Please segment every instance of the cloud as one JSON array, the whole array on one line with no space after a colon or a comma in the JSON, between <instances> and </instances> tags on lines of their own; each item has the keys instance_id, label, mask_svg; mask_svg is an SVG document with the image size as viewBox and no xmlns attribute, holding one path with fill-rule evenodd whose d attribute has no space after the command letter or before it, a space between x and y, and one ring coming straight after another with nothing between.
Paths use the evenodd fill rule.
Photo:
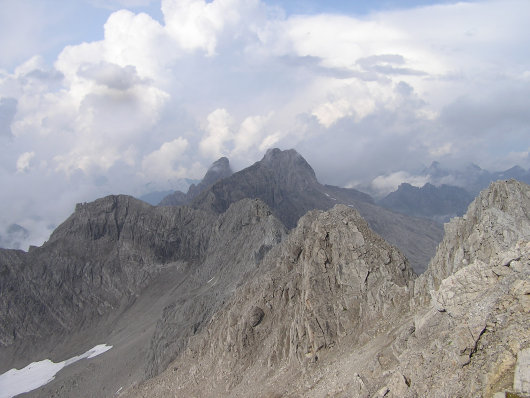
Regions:
<instances>
[{"instance_id":1,"label":"cloud","mask_svg":"<svg viewBox=\"0 0 530 398\"><path fill-rule=\"evenodd\" d=\"M129 65L123 67L110 63L101 63L97 65L92 64L82 65L78 71L78 76L92 81L97 84L105 86L108 88L122 91L127 90L142 82L138 75L135 66Z\"/></svg>"},{"instance_id":2,"label":"cloud","mask_svg":"<svg viewBox=\"0 0 530 398\"><path fill-rule=\"evenodd\" d=\"M20 155L17 160L16 166L17 170L19 173L23 173L29 171L30 167L30 163L31 159L35 156L35 152L31 151L33 152L26 152Z\"/></svg>"},{"instance_id":3,"label":"cloud","mask_svg":"<svg viewBox=\"0 0 530 398\"><path fill-rule=\"evenodd\" d=\"M39 232L40 237L69 214L76 201L84 201L111 193L143 194L151 187L170 190L178 177L199 177L213 160L228 155L233 166L240 169L259 159L270 146L294 147L306 157L324 183L345 185L353 181L370 181L379 176L378 187L384 191L403 181L414 182L415 171L437 159L457 164L472 161L485 168L510 167L513 161L530 168L528 132L530 84L529 29L525 16L530 14L530 3L520 0L464 2L377 11L361 16L316 13L296 16L260 0L162 0L159 14L148 15L155 3L148 0L115 0L105 23L96 27L98 40L72 41L53 57L43 56L34 39L20 54L0 52L8 61L0 72L0 179L11 191L0 193L0 200L9 211L0 221L5 226L16 223ZM0 27L3 37L16 37L19 32L43 32L42 23L24 0L17 7L21 28L9 23Z\"/></svg>"},{"instance_id":4,"label":"cloud","mask_svg":"<svg viewBox=\"0 0 530 398\"><path fill-rule=\"evenodd\" d=\"M206 128L207 134L200 142L199 147L203 155L211 159L215 159L225 155L228 153L227 142L231 140L233 135L231 131L231 126L233 122L232 118L226 109L217 109L207 116L207 124Z\"/></svg>"},{"instance_id":5,"label":"cloud","mask_svg":"<svg viewBox=\"0 0 530 398\"><path fill-rule=\"evenodd\" d=\"M380 55L374 55L358 59L356 62L361 68L368 72L373 72L384 75L415 75L417 76L426 75L426 73L421 71L403 67L405 64L405 59L402 55L396 54L384 54Z\"/></svg>"},{"instance_id":6,"label":"cloud","mask_svg":"<svg viewBox=\"0 0 530 398\"><path fill-rule=\"evenodd\" d=\"M408 183L412 185L417 187L421 187L426 184L429 180L429 176L416 176L412 175L405 171L398 171L388 175L384 175L376 177L371 183L371 188L375 190L381 197L386 195L391 192L396 190L400 184L404 183Z\"/></svg>"},{"instance_id":7,"label":"cloud","mask_svg":"<svg viewBox=\"0 0 530 398\"><path fill-rule=\"evenodd\" d=\"M11 137L12 133L11 128L11 124L13 121L16 113L18 100L14 98L0 98L0 136L4 136Z\"/></svg>"},{"instance_id":8,"label":"cloud","mask_svg":"<svg viewBox=\"0 0 530 398\"><path fill-rule=\"evenodd\" d=\"M148 175L158 175L162 179L177 177L187 177L186 172L187 170L182 167L176 170L173 168L188 147L188 141L182 137L178 137L172 141L162 144L160 148L145 156L142 162L142 168L144 173Z\"/></svg>"}]
</instances>

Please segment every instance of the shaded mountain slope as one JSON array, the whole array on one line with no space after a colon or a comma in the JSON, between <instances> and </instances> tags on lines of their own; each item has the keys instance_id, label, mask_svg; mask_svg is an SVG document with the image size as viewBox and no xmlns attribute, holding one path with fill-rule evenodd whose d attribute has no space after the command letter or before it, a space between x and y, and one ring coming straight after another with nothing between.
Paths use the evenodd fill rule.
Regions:
<instances>
[{"instance_id":1,"label":"shaded mountain slope","mask_svg":"<svg viewBox=\"0 0 530 398\"><path fill-rule=\"evenodd\" d=\"M244 199L232 205L212 223L212 230L207 251L199 267L189 276L184 285L174 292L172 301L164 310L156 325L156 329L150 344L149 355L147 363L147 375L153 376L164 370L170 362L185 348L189 338L201 331L225 300L229 299L237 286L246 281L267 252L281 241L286 234L284 225L274 217L268 207L262 202L258 200Z\"/></svg>"},{"instance_id":2,"label":"shaded mountain slope","mask_svg":"<svg viewBox=\"0 0 530 398\"><path fill-rule=\"evenodd\" d=\"M232 205L225 213L218 215L186 207L154 207L128 196L112 196L86 204L78 205L74 214L59 227L42 247L33 249L28 253L12 250L0 250L0 268L3 277L0 282L0 335L2 339L0 371L27 364L23 359L43 355L61 359L75 355L80 348L103 341L117 346L112 350L113 366L107 372L95 370L91 380L81 380L72 375L34 392L29 396L105 396L109 390L159 372L185 347L189 338L202 330L214 313L263 258L287 234L284 225L274 218L266 205L258 200L246 199Z\"/></svg>"},{"instance_id":3,"label":"shaded mountain slope","mask_svg":"<svg viewBox=\"0 0 530 398\"><path fill-rule=\"evenodd\" d=\"M258 198L264 201L278 218L289 228L295 227L299 218L310 210L317 209L328 210L338 203L346 204L358 210L374 230L391 243L396 245L410 260L414 270L419 273L424 271L438 244L442 237L442 227L436 222L395 213L374 204L370 196L353 189L340 188L321 184L317 181L314 171L301 155L294 150L270 149L262 160L218 182L198 196L190 203L192 207L221 213L227 209L230 204L245 198Z\"/></svg>"},{"instance_id":4,"label":"shaded mountain slope","mask_svg":"<svg viewBox=\"0 0 530 398\"><path fill-rule=\"evenodd\" d=\"M44 245L26 252L1 249L0 255L0 344L6 346L22 341L38 340L53 334L62 334L78 329L100 315L118 307L145 286L160 267L176 261L197 262L203 257L208 244L210 225L217 218L203 211L187 208L156 208L134 198L125 196L110 196L91 203L78 205L73 215L57 228Z\"/></svg>"}]
</instances>

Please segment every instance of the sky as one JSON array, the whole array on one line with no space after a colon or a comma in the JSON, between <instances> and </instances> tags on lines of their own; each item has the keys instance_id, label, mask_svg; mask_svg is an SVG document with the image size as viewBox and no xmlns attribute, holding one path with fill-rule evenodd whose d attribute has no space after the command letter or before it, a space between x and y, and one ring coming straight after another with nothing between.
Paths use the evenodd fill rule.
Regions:
<instances>
[{"instance_id":1,"label":"sky","mask_svg":"<svg viewBox=\"0 0 530 398\"><path fill-rule=\"evenodd\" d=\"M269 147L294 148L310 162L321 182L348 187L390 175L402 180L427 182L416 174L435 160L452 167L473 163L490 170L504 170L515 165L530 168L530 3L526 0L443 1L395 0L365 1L269 0L0 0L0 175L1 189L0 236L13 222L31 231L26 243L39 245L73 211L75 204L118 192L138 196L152 191L181 188L183 178L200 179L213 161L226 155L236 171L260 159Z\"/></svg>"}]
</instances>

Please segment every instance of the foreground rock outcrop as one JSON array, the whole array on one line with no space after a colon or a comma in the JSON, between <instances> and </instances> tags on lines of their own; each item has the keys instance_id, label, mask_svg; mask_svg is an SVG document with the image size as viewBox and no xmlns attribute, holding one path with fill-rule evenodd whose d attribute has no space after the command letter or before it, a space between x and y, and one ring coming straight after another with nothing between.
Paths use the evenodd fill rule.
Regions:
<instances>
[{"instance_id":1,"label":"foreground rock outcrop","mask_svg":"<svg viewBox=\"0 0 530 398\"><path fill-rule=\"evenodd\" d=\"M339 344L345 336L355 337L354 344L360 344L387 327L389 322L396 321L408 310L409 285L414 275L404 256L372 231L356 211L344 205L338 205L328 212L314 211L304 216L285 241L269 252L255 274L246 285L239 288L227 305L215 314L206 330L191 341L186 351L180 356L169 374L170 380L162 377L163 383L151 382L137 391L144 396L165 396L176 391L183 396L220 396L222 391L228 396L248 396L248 381L256 382L250 395L259 394L260 383L266 383L270 373L290 364L303 369L318 361L322 352Z\"/></svg>"},{"instance_id":2,"label":"foreground rock outcrop","mask_svg":"<svg viewBox=\"0 0 530 398\"><path fill-rule=\"evenodd\" d=\"M351 397L480 397L505 396L507 390L523 397L528 395L530 332L530 186L512 180L494 183L471 204L466 215L446 225L446 235L426 273L416 279L401 254L371 231L355 210L340 205L327 212L311 212L302 218L286 240L268 253L251 281L240 287L222 309L213 316L206 329L191 339L185 352L161 375L125 392L124 396L142 397L185 396L218 397L222 396Z\"/></svg>"}]
</instances>

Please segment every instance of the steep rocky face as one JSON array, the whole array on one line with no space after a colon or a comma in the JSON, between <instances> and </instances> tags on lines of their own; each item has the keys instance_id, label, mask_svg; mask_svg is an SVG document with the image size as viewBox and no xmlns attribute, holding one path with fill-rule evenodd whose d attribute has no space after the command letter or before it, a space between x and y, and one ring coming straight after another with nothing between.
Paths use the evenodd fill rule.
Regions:
<instances>
[{"instance_id":1,"label":"steep rocky face","mask_svg":"<svg viewBox=\"0 0 530 398\"><path fill-rule=\"evenodd\" d=\"M322 207L324 202L327 206L331 206L333 202L320 192L320 186L317 181L314 172L307 162L294 150L281 151L277 149L269 149L262 160L222 181L215 184L208 190L199 195L190 205L195 208L210 209L218 213L224 212L231 204L248 197L261 199L272 209L277 217L289 228L293 228L301 216L308 210Z\"/></svg>"},{"instance_id":2,"label":"steep rocky face","mask_svg":"<svg viewBox=\"0 0 530 398\"><path fill-rule=\"evenodd\" d=\"M473 196L464 189L459 187L447 185L442 185L438 187L428 183L420 188L406 183L402 183L396 191L391 193L377 203L392 210L413 216L432 218L432 219L447 222L452 218L458 216L462 216L473 199Z\"/></svg>"},{"instance_id":3,"label":"steep rocky face","mask_svg":"<svg viewBox=\"0 0 530 398\"><path fill-rule=\"evenodd\" d=\"M0 250L0 341L3 346L37 340L55 334L61 334L79 329L85 324L117 307L144 287L161 266L180 260L192 264L200 261L207 249L210 225L217 218L202 211L186 208L155 208L131 197L123 196L110 196L91 203L78 205L73 215L57 228L48 241L42 247L32 248L29 252Z\"/></svg>"},{"instance_id":4,"label":"steep rocky face","mask_svg":"<svg viewBox=\"0 0 530 398\"><path fill-rule=\"evenodd\" d=\"M179 357L170 379L164 378L163 385L153 382L136 392L147 391L147 395L162 396L178 389L180 396L198 395L203 396L239 396L250 393L242 379L253 381L251 396L257 391L255 387L265 381L270 373L290 363L303 368L317 361L322 353L339 344L346 335L355 335L355 344L365 341L374 333L400 317L408 308L408 285L413 279L413 273L403 255L370 230L367 224L355 210L343 205L338 205L328 212L314 211L304 216L288 238L269 253L251 280L237 291L229 302L215 314L206 330L191 342L184 354Z\"/></svg>"},{"instance_id":5,"label":"steep rocky face","mask_svg":"<svg viewBox=\"0 0 530 398\"><path fill-rule=\"evenodd\" d=\"M445 225L445 234L431 263L428 270L417 282L417 291L421 290L426 298L429 291L438 289L442 280L450 276L460 269L475 261L487 262L501 252L506 252L520 240L530 240L530 189L528 185L514 180L493 182L489 188L481 192L477 198L471 203L465 215L461 218L457 218ZM511 256L507 253L507 259L502 261L509 261Z\"/></svg>"},{"instance_id":6,"label":"steep rocky face","mask_svg":"<svg viewBox=\"0 0 530 398\"><path fill-rule=\"evenodd\" d=\"M221 157L210 166L200 183L191 185L186 194L180 191L176 191L173 193L166 196L160 201L159 205L164 206L178 206L187 204L197 196L218 181L219 181L232 175L233 173L230 167L228 158L224 157Z\"/></svg>"},{"instance_id":7,"label":"steep rocky face","mask_svg":"<svg viewBox=\"0 0 530 398\"><path fill-rule=\"evenodd\" d=\"M215 397L275 396L298 397L422 397L427 396L504 397L529 395L530 307L530 212L530 186L514 181L494 183L475 200L463 218L454 220L446 228L446 235L426 273L414 280L402 256L370 231L351 209L339 206L328 212L311 212L301 219L298 227L266 256L252 281L240 287L223 308L214 315L207 329L191 340L187 349L165 373L123 394L134 397L192 396Z\"/></svg>"},{"instance_id":8,"label":"steep rocky face","mask_svg":"<svg viewBox=\"0 0 530 398\"><path fill-rule=\"evenodd\" d=\"M530 394L515 383L514 374L523 370L516 368L516 362L530 345L530 335L528 328L530 315L530 186L517 181L512 180L494 182L477 197L463 217L446 224L446 234L426 272L415 281L413 300L416 311L415 320L400 359L400 372L409 376L411 391L420 396L425 394L444 395L482 396L491 397L496 392L516 389L518 393ZM434 351L430 351L430 347L440 347ZM530 368L526 365L524 372L529 372Z\"/></svg>"},{"instance_id":9,"label":"steep rocky face","mask_svg":"<svg viewBox=\"0 0 530 398\"><path fill-rule=\"evenodd\" d=\"M186 280L184 285L174 292L174 302L167 306L158 322L152 339L146 373L151 376L158 374L184 349L190 337L200 332L212 316L231 295L239 284L246 280L269 250L280 242L287 233L283 224L273 216L269 208L262 202L258 200L245 199L234 204L213 223L207 251L200 265Z\"/></svg>"},{"instance_id":10,"label":"steep rocky face","mask_svg":"<svg viewBox=\"0 0 530 398\"><path fill-rule=\"evenodd\" d=\"M403 215L399 215L375 205L371 197L356 190L323 185L318 182L311 166L294 150L270 149L262 160L247 168L217 183L197 197L190 205L195 208L214 211L218 213L224 212L230 204L247 197L261 199L270 207L275 215L289 228L294 228L300 217L310 210L316 209L327 210L339 203L346 204L358 210L374 230L390 242L398 246L409 259L414 270L419 273L424 271L429 260L434 254L436 246L442 237L442 227L434 221L413 218Z\"/></svg>"}]
</instances>

